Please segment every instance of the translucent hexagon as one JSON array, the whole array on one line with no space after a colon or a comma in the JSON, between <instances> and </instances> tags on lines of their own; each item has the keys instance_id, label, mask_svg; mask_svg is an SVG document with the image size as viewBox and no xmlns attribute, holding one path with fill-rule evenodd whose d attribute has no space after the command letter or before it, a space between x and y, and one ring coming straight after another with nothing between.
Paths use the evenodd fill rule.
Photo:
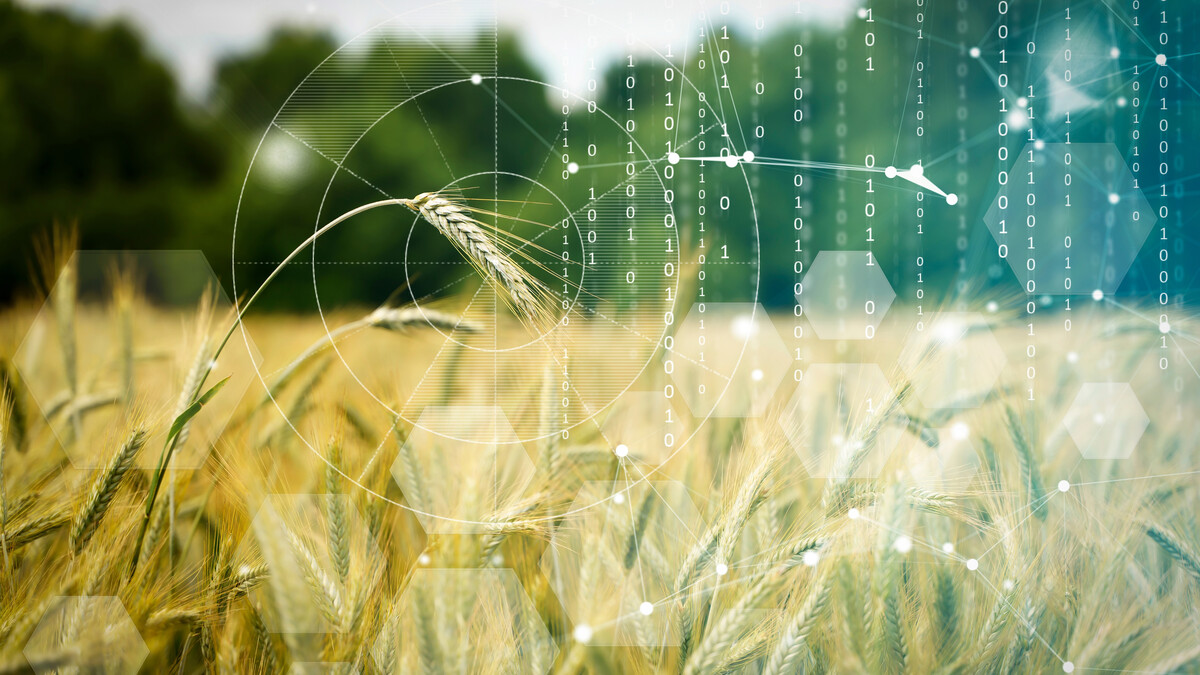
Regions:
<instances>
[{"instance_id":1,"label":"translucent hexagon","mask_svg":"<svg viewBox=\"0 0 1200 675\"><path fill-rule=\"evenodd\" d=\"M1110 143L1029 143L1016 155L1005 182L983 218L1002 254L1027 293L1058 295L1091 294L1097 290L1110 295L1117 290L1158 217L1144 196L1117 148Z\"/></svg>"},{"instance_id":2,"label":"translucent hexagon","mask_svg":"<svg viewBox=\"0 0 1200 675\"><path fill-rule=\"evenodd\" d=\"M365 521L348 494L294 495L277 494L266 497L242 541L239 559L264 561L270 571L266 581L251 592L249 598L272 633L282 634L296 661L320 659L321 640L311 640L311 634L345 634L360 629L361 611L381 578L380 552Z\"/></svg>"},{"instance_id":3,"label":"translucent hexagon","mask_svg":"<svg viewBox=\"0 0 1200 675\"><path fill-rule=\"evenodd\" d=\"M24 654L35 673L77 672L100 673L107 675L132 675L138 671L150 652L120 599L114 596L62 596L55 598L25 645Z\"/></svg>"},{"instance_id":4,"label":"translucent hexagon","mask_svg":"<svg viewBox=\"0 0 1200 675\"><path fill-rule=\"evenodd\" d=\"M1084 383L1065 416L1063 423L1084 457L1088 459L1124 459L1130 456L1149 423L1149 419L1132 388L1126 383Z\"/></svg>"},{"instance_id":5,"label":"translucent hexagon","mask_svg":"<svg viewBox=\"0 0 1200 675\"><path fill-rule=\"evenodd\" d=\"M429 406L423 410L391 468L392 474L427 533L466 533L484 531L489 523L515 515L536 469L501 409L495 406Z\"/></svg>"},{"instance_id":6,"label":"translucent hexagon","mask_svg":"<svg viewBox=\"0 0 1200 675\"><path fill-rule=\"evenodd\" d=\"M380 673L525 673L541 675L549 670L558 650L544 623L512 569L416 569L402 592L373 646L371 655Z\"/></svg>"},{"instance_id":7,"label":"translucent hexagon","mask_svg":"<svg viewBox=\"0 0 1200 675\"><path fill-rule=\"evenodd\" d=\"M802 281L802 292L796 296L813 329L822 340L856 340L871 339L896 296L894 291L878 262L870 251L820 251L812 262Z\"/></svg>"},{"instance_id":8,"label":"translucent hexagon","mask_svg":"<svg viewBox=\"0 0 1200 675\"><path fill-rule=\"evenodd\" d=\"M965 423L959 422L949 427L933 430L933 435L925 440L913 439L902 470L904 480L911 486L938 493L962 493L978 472L980 465L979 456L971 440L971 431Z\"/></svg>"},{"instance_id":9,"label":"translucent hexagon","mask_svg":"<svg viewBox=\"0 0 1200 675\"><path fill-rule=\"evenodd\" d=\"M234 318L231 304L201 251L173 251L77 251L61 272L14 358L26 385L74 465L83 469L103 465L113 450L94 440L105 438L104 430L125 425L130 417L148 414L166 418L137 459L145 467L156 466L170 420L184 408L199 380L194 376L209 360ZM255 376L259 355L236 335L220 355L207 382L208 387L228 375L231 381L189 424L171 462L174 468L195 468L201 465Z\"/></svg>"},{"instance_id":10,"label":"translucent hexagon","mask_svg":"<svg viewBox=\"0 0 1200 675\"><path fill-rule=\"evenodd\" d=\"M925 407L937 409L977 407L993 388L1006 363L1005 353L981 315L966 313L941 313L924 322L921 330L913 333L900 362L918 398Z\"/></svg>"},{"instance_id":11,"label":"translucent hexagon","mask_svg":"<svg viewBox=\"0 0 1200 675\"><path fill-rule=\"evenodd\" d=\"M645 480L632 482L585 482L567 514L556 527L540 563L573 626L575 639L598 645L632 645L655 646L679 644L678 625L671 596L676 575L688 554L706 528L683 483Z\"/></svg>"},{"instance_id":12,"label":"translucent hexagon","mask_svg":"<svg viewBox=\"0 0 1200 675\"><path fill-rule=\"evenodd\" d=\"M755 417L763 413L792 363L791 356L771 322L767 311L758 303L697 303L691 308L678 329L664 357L664 368L693 414L698 417Z\"/></svg>"},{"instance_id":13,"label":"translucent hexagon","mask_svg":"<svg viewBox=\"0 0 1200 675\"><path fill-rule=\"evenodd\" d=\"M616 454L649 464L663 464L678 448L680 443L688 437L694 426L685 411L681 414L666 397L663 391L630 391L622 394L610 408L600 424L602 436Z\"/></svg>"},{"instance_id":14,"label":"translucent hexagon","mask_svg":"<svg viewBox=\"0 0 1200 675\"><path fill-rule=\"evenodd\" d=\"M811 476L837 479L877 477L903 438L908 422L886 377L876 364L814 364L807 369L779 420L780 426Z\"/></svg>"}]
</instances>

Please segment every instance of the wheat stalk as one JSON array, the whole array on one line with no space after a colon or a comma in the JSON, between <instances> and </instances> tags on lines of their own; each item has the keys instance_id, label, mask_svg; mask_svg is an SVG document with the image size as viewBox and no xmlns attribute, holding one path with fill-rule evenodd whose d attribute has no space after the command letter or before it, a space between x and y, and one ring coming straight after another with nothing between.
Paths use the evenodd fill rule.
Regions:
<instances>
[{"instance_id":1,"label":"wheat stalk","mask_svg":"<svg viewBox=\"0 0 1200 675\"><path fill-rule=\"evenodd\" d=\"M92 537L108 509L126 474L133 464L134 459L146 440L146 432L142 429L136 429L118 449L109 462L97 475L84 506L74 520L70 535L70 546L76 554L80 553Z\"/></svg>"}]
</instances>

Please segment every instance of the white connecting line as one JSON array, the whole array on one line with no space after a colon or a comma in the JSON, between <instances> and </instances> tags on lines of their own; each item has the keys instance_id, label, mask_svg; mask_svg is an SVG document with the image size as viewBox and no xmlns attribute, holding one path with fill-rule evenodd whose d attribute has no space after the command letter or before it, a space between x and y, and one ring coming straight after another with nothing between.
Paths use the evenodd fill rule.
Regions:
<instances>
[{"instance_id":1,"label":"white connecting line","mask_svg":"<svg viewBox=\"0 0 1200 675\"><path fill-rule=\"evenodd\" d=\"M740 164L755 163L764 165L822 169L841 171L858 171L884 174L888 179L901 178L917 186L942 197L952 206L958 203L958 195L951 193L946 193L924 175L923 167L918 163L906 170L899 170L891 166L884 169L873 167L813 161L778 158L756 157L753 152L747 151L741 155L733 155L685 157L671 151L666 157L669 164L676 164L682 161L697 161L722 162L732 168Z\"/></svg>"}]
</instances>

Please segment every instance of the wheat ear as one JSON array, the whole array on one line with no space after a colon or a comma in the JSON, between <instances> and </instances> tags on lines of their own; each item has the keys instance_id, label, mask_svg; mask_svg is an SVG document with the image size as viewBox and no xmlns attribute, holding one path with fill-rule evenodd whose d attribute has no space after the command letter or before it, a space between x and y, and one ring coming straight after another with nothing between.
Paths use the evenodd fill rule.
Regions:
<instances>
[{"instance_id":1,"label":"wheat ear","mask_svg":"<svg viewBox=\"0 0 1200 675\"><path fill-rule=\"evenodd\" d=\"M77 555L94 534L110 505L126 474L133 464L134 458L146 440L146 431L139 429L133 432L97 476L83 508L76 517L70 535L71 547Z\"/></svg>"}]
</instances>

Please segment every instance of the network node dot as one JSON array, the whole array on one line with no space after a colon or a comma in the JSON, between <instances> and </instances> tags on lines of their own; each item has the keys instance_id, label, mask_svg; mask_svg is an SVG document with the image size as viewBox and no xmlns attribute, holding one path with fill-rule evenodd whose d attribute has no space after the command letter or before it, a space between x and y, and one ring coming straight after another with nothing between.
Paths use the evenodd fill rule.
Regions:
<instances>
[{"instance_id":1,"label":"network node dot","mask_svg":"<svg viewBox=\"0 0 1200 675\"><path fill-rule=\"evenodd\" d=\"M869 15L867 9L860 7L857 11L857 15L859 19L866 19Z\"/></svg>"},{"instance_id":2,"label":"network node dot","mask_svg":"<svg viewBox=\"0 0 1200 675\"><path fill-rule=\"evenodd\" d=\"M1117 102L1117 106L1120 107L1125 107L1127 104L1127 99L1124 97L1118 97Z\"/></svg>"},{"instance_id":3,"label":"network node dot","mask_svg":"<svg viewBox=\"0 0 1200 675\"><path fill-rule=\"evenodd\" d=\"M500 554L496 554L491 557L490 561L493 567L501 567L504 563L504 557Z\"/></svg>"},{"instance_id":4,"label":"network node dot","mask_svg":"<svg viewBox=\"0 0 1200 675\"><path fill-rule=\"evenodd\" d=\"M1069 351L1066 356L1068 363L1074 364L1078 362L1079 358L1078 352L1073 351Z\"/></svg>"},{"instance_id":5,"label":"network node dot","mask_svg":"<svg viewBox=\"0 0 1200 675\"><path fill-rule=\"evenodd\" d=\"M737 166L739 160L738 156L730 154L725 156L724 161L728 167L733 168Z\"/></svg>"},{"instance_id":6,"label":"network node dot","mask_svg":"<svg viewBox=\"0 0 1200 675\"><path fill-rule=\"evenodd\" d=\"M1161 322L1159 325L1159 329L1160 333L1164 334L1168 334L1170 331L1170 324L1167 322Z\"/></svg>"},{"instance_id":7,"label":"network node dot","mask_svg":"<svg viewBox=\"0 0 1200 675\"><path fill-rule=\"evenodd\" d=\"M860 513L859 509L855 508L851 508L848 512L848 516L851 520L855 520L860 517Z\"/></svg>"},{"instance_id":8,"label":"network node dot","mask_svg":"<svg viewBox=\"0 0 1200 675\"><path fill-rule=\"evenodd\" d=\"M753 162L755 158L755 154L751 151L747 150L742 155L742 161L748 163Z\"/></svg>"},{"instance_id":9,"label":"network node dot","mask_svg":"<svg viewBox=\"0 0 1200 675\"><path fill-rule=\"evenodd\" d=\"M994 313L998 311L999 307L998 303L994 301L989 301L986 305L986 310L990 313Z\"/></svg>"},{"instance_id":10,"label":"network node dot","mask_svg":"<svg viewBox=\"0 0 1200 675\"><path fill-rule=\"evenodd\" d=\"M470 80L472 84L478 85L482 83L482 76L477 73L471 75Z\"/></svg>"},{"instance_id":11,"label":"network node dot","mask_svg":"<svg viewBox=\"0 0 1200 675\"><path fill-rule=\"evenodd\" d=\"M819 554L814 551L806 551L802 556L802 560L803 564L809 567L815 567L819 562Z\"/></svg>"},{"instance_id":12,"label":"network node dot","mask_svg":"<svg viewBox=\"0 0 1200 675\"><path fill-rule=\"evenodd\" d=\"M567 166L568 173L573 174L577 173L579 170L579 165L575 162L570 162Z\"/></svg>"},{"instance_id":13,"label":"network node dot","mask_svg":"<svg viewBox=\"0 0 1200 675\"><path fill-rule=\"evenodd\" d=\"M978 569L979 565L978 560L973 558L967 560L966 565L968 570L975 571Z\"/></svg>"},{"instance_id":14,"label":"network node dot","mask_svg":"<svg viewBox=\"0 0 1200 675\"><path fill-rule=\"evenodd\" d=\"M1059 491L1064 493L1069 491L1070 487L1069 481L1065 480L1060 480L1057 486Z\"/></svg>"},{"instance_id":15,"label":"network node dot","mask_svg":"<svg viewBox=\"0 0 1200 675\"><path fill-rule=\"evenodd\" d=\"M913 547L913 543L910 537L902 535L895 540L893 547L896 551L902 554L909 553Z\"/></svg>"},{"instance_id":16,"label":"network node dot","mask_svg":"<svg viewBox=\"0 0 1200 675\"><path fill-rule=\"evenodd\" d=\"M954 551L954 545L950 542L945 542L942 546L942 551L947 554L952 554Z\"/></svg>"},{"instance_id":17,"label":"network node dot","mask_svg":"<svg viewBox=\"0 0 1200 675\"><path fill-rule=\"evenodd\" d=\"M1112 47L1110 50L1110 56L1115 59L1120 57L1120 50L1116 47Z\"/></svg>"},{"instance_id":18,"label":"network node dot","mask_svg":"<svg viewBox=\"0 0 1200 675\"><path fill-rule=\"evenodd\" d=\"M1040 140L1035 141L1035 149L1040 151L1045 149L1045 145L1046 145L1044 140L1038 139Z\"/></svg>"},{"instance_id":19,"label":"network node dot","mask_svg":"<svg viewBox=\"0 0 1200 675\"><path fill-rule=\"evenodd\" d=\"M1010 579L1005 579L1002 583L1002 588L1006 591L1012 591L1015 587L1015 583Z\"/></svg>"},{"instance_id":20,"label":"network node dot","mask_svg":"<svg viewBox=\"0 0 1200 675\"><path fill-rule=\"evenodd\" d=\"M1018 106L1023 108L1028 106L1028 99L1025 97L1018 97L1017 102Z\"/></svg>"},{"instance_id":21,"label":"network node dot","mask_svg":"<svg viewBox=\"0 0 1200 675\"><path fill-rule=\"evenodd\" d=\"M573 631L574 640L580 643L587 643L593 638L593 631L591 627L585 624L579 624Z\"/></svg>"},{"instance_id":22,"label":"network node dot","mask_svg":"<svg viewBox=\"0 0 1200 675\"><path fill-rule=\"evenodd\" d=\"M647 601L643 601L639 607L639 611L642 615L647 616L651 615L654 608L653 604Z\"/></svg>"},{"instance_id":23,"label":"network node dot","mask_svg":"<svg viewBox=\"0 0 1200 675\"><path fill-rule=\"evenodd\" d=\"M614 503L619 504L623 504L625 501L625 497L624 493L619 492L613 495L613 499Z\"/></svg>"},{"instance_id":24,"label":"network node dot","mask_svg":"<svg viewBox=\"0 0 1200 675\"><path fill-rule=\"evenodd\" d=\"M887 166L884 172L887 178L895 178L898 173L897 169L893 166Z\"/></svg>"},{"instance_id":25,"label":"network node dot","mask_svg":"<svg viewBox=\"0 0 1200 675\"><path fill-rule=\"evenodd\" d=\"M1116 204L1120 202L1120 195L1116 193L1110 193L1108 196L1108 200L1110 204Z\"/></svg>"},{"instance_id":26,"label":"network node dot","mask_svg":"<svg viewBox=\"0 0 1200 675\"><path fill-rule=\"evenodd\" d=\"M1155 58L1156 64L1160 66L1165 66L1167 63L1167 58L1165 54L1158 54Z\"/></svg>"},{"instance_id":27,"label":"network node dot","mask_svg":"<svg viewBox=\"0 0 1200 675\"><path fill-rule=\"evenodd\" d=\"M915 164L910 168L910 172L915 176L919 177L923 176L923 166L919 164Z\"/></svg>"},{"instance_id":28,"label":"network node dot","mask_svg":"<svg viewBox=\"0 0 1200 675\"><path fill-rule=\"evenodd\" d=\"M953 424L950 430L952 438L959 441L964 441L970 436L970 427L965 423L960 421Z\"/></svg>"},{"instance_id":29,"label":"network node dot","mask_svg":"<svg viewBox=\"0 0 1200 675\"><path fill-rule=\"evenodd\" d=\"M1068 673L1072 673L1075 667L1073 663L1069 661L1063 662L1062 668L1063 672Z\"/></svg>"},{"instance_id":30,"label":"network node dot","mask_svg":"<svg viewBox=\"0 0 1200 675\"><path fill-rule=\"evenodd\" d=\"M1092 292L1092 299L1095 301L1100 301L1104 299L1104 295L1103 290L1097 289Z\"/></svg>"},{"instance_id":31,"label":"network node dot","mask_svg":"<svg viewBox=\"0 0 1200 675\"><path fill-rule=\"evenodd\" d=\"M946 196L946 201L948 205L953 206L957 204L959 200L958 195L951 193Z\"/></svg>"},{"instance_id":32,"label":"network node dot","mask_svg":"<svg viewBox=\"0 0 1200 675\"><path fill-rule=\"evenodd\" d=\"M670 152L667 156L668 163L673 165L677 164L680 160L680 155L675 152Z\"/></svg>"},{"instance_id":33,"label":"network node dot","mask_svg":"<svg viewBox=\"0 0 1200 675\"><path fill-rule=\"evenodd\" d=\"M972 47L969 51L970 57L976 59L980 58L981 54L981 50L977 47Z\"/></svg>"},{"instance_id":34,"label":"network node dot","mask_svg":"<svg viewBox=\"0 0 1200 675\"><path fill-rule=\"evenodd\" d=\"M723 576L727 574L729 570L728 565L724 563L719 563L715 566L716 574L719 576Z\"/></svg>"},{"instance_id":35,"label":"network node dot","mask_svg":"<svg viewBox=\"0 0 1200 675\"><path fill-rule=\"evenodd\" d=\"M762 380L764 376L762 369L754 369L751 373L751 379L756 382Z\"/></svg>"},{"instance_id":36,"label":"network node dot","mask_svg":"<svg viewBox=\"0 0 1200 675\"><path fill-rule=\"evenodd\" d=\"M628 456L629 452L629 447L625 444L618 444L614 451L617 456L622 458Z\"/></svg>"},{"instance_id":37,"label":"network node dot","mask_svg":"<svg viewBox=\"0 0 1200 675\"><path fill-rule=\"evenodd\" d=\"M423 566L429 565L431 561L430 555L423 553L418 556L418 563Z\"/></svg>"}]
</instances>

